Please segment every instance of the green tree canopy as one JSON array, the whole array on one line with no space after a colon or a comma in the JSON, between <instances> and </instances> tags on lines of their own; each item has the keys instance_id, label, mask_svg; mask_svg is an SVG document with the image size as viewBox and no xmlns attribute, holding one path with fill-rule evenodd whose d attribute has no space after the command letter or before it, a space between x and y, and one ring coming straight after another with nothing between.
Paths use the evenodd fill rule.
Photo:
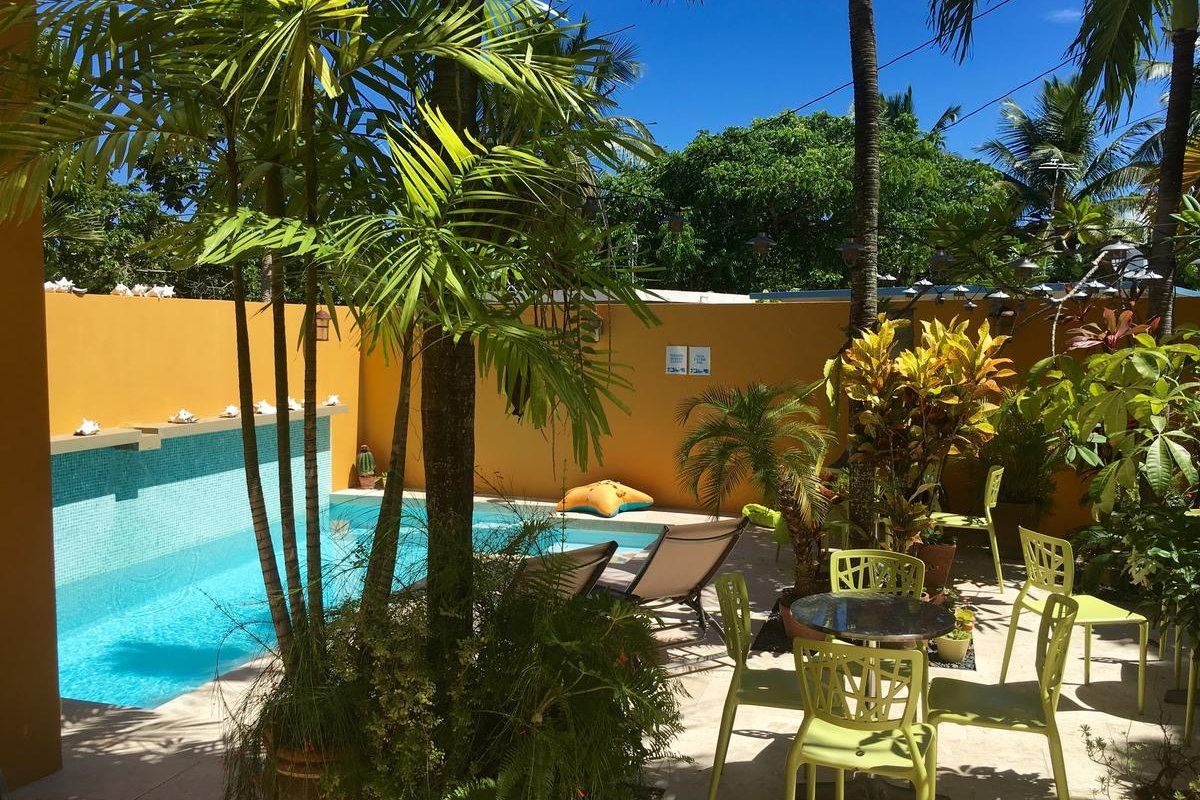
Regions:
<instances>
[{"instance_id":1,"label":"green tree canopy","mask_svg":"<svg viewBox=\"0 0 1200 800\"><path fill-rule=\"evenodd\" d=\"M848 271L836 248L852 231L853 119L822 112L808 116L784 115L714 134L702 132L687 147L648 164L628 167L606 179L608 219L618 229L614 234L617 248L629 254L630 260L660 267L649 280L663 287L740 292L845 286ZM999 173L982 163L946 152L939 137L919 131L912 115L901 114L882 131L881 242L880 269L907 280L923 269L938 236L934 220L983 208L1004 193ZM777 244L764 256L758 256L746 242L763 231ZM678 211L687 218L684 230L674 233L663 217Z\"/></svg>"}]
</instances>

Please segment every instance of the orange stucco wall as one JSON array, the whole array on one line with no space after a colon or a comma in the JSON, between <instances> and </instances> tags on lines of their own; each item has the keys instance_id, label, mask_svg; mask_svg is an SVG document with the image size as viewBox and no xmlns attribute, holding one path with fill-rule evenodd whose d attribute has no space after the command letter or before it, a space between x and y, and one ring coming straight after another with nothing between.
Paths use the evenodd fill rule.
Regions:
<instances>
[{"instance_id":1,"label":"orange stucco wall","mask_svg":"<svg viewBox=\"0 0 1200 800\"><path fill-rule=\"evenodd\" d=\"M808 382L819 378L825 360L842 344L849 311L845 301L732 305L663 305L653 308L662 325L646 328L621 307L614 307L605 315L605 339L634 388L621 394L630 411L610 410L611 435L604 442L604 459L582 471L572 464L569 442L564 431L538 431L507 416L490 377L480 377L477 405L477 463L480 491L499 489L514 497L559 498L563 488L608 476L650 492L663 507L695 508L695 500L677 484L673 454L682 433L673 416L679 401L714 385L744 385L751 382ZM375 354L363 356L360 438L379 455L388 453L400 370ZM1063 533L1088 521L1087 509L1079 505L1080 485L1072 473L1058 476L1055 507L1043 524L1049 532ZM1050 353L1050 322L1042 318L1019 328L1004 352L1021 372ZM665 345L706 345L712 347L712 376L706 377L665 375ZM424 488L424 476L419 446L410 446L406 482L412 488ZM1180 298L1176 304L1179 323L1200 323L1200 299ZM924 302L918 304L917 318L952 316L961 309L956 302L940 306ZM745 487L729 501L729 509L757 498ZM414 405L409 441L419 442L420 416ZM974 489L966 482L954 480L961 493L973 495ZM986 311L979 309L972 318L981 322ZM419 377L413 401L419 401ZM1069 325L1060 326L1060 341Z\"/></svg>"},{"instance_id":2,"label":"orange stucco wall","mask_svg":"<svg viewBox=\"0 0 1200 800\"><path fill-rule=\"evenodd\" d=\"M198 416L213 416L229 404L238 404L233 303L217 301L47 294L44 301L49 358L50 412L51 433L71 433L85 416L109 428L163 421L183 406ZM318 398L337 393L350 412L332 417L333 487L345 487L352 464L358 420L359 355L349 312L340 313L341 342L331 325L330 340L318 343ZM255 399L274 400L270 313L256 305L250 308L250 329ZM303 366L297 338L303 306L287 307L289 347L294 355L289 366L289 383L293 398L302 396Z\"/></svg>"}]
</instances>

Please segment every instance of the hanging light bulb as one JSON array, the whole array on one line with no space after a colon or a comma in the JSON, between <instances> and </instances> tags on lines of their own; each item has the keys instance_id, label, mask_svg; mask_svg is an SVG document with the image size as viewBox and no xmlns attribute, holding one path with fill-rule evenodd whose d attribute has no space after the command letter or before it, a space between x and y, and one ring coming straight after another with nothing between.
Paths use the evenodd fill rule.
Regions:
<instances>
[{"instance_id":1,"label":"hanging light bulb","mask_svg":"<svg viewBox=\"0 0 1200 800\"><path fill-rule=\"evenodd\" d=\"M683 230L686 224L686 218L680 211L675 211L663 216L663 221L667 226L668 230L672 233L678 234Z\"/></svg>"},{"instance_id":2,"label":"hanging light bulb","mask_svg":"<svg viewBox=\"0 0 1200 800\"><path fill-rule=\"evenodd\" d=\"M954 257L939 245L934 250L927 262L930 269L934 274L940 274L951 267L955 261Z\"/></svg>"},{"instance_id":3,"label":"hanging light bulb","mask_svg":"<svg viewBox=\"0 0 1200 800\"><path fill-rule=\"evenodd\" d=\"M858 259L865 247L863 244L852 238L848 238L837 248L843 260L846 265L851 266L856 263Z\"/></svg>"},{"instance_id":4,"label":"hanging light bulb","mask_svg":"<svg viewBox=\"0 0 1200 800\"><path fill-rule=\"evenodd\" d=\"M920 291L913 286L911 286L903 290L902 294L908 297L915 297L919 295Z\"/></svg>"},{"instance_id":5,"label":"hanging light bulb","mask_svg":"<svg viewBox=\"0 0 1200 800\"><path fill-rule=\"evenodd\" d=\"M763 231L758 234L747 242L752 248L756 255L761 257L767 255L772 248L776 245L776 242L772 239Z\"/></svg>"},{"instance_id":6,"label":"hanging light bulb","mask_svg":"<svg viewBox=\"0 0 1200 800\"><path fill-rule=\"evenodd\" d=\"M934 286L934 283L924 276L921 277L921 278L914 282L913 286L918 287L922 289L927 289Z\"/></svg>"},{"instance_id":7,"label":"hanging light bulb","mask_svg":"<svg viewBox=\"0 0 1200 800\"><path fill-rule=\"evenodd\" d=\"M944 293L939 291L936 295L935 301L936 305L944 305L945 301Z\"/></svg>"},{"instance_id":8,"label":"hanging light bulb","mask_svg":"<svg viewBox=\"0 0 1200 800\"><path fill-rule=\"evenodd\" d=\"M962 298L966 296L970 291L969 287L959 283L950 290L955 297Z\"/></svg>"},{"instance_id":9,"label":"hanging light bulb","mask_svg":"<svg viewBox=\"0 0 1200 800\"><path fill-rule=\"evenodd\" d=\"M1081 288L1087 293L1091 294L1108 288L1107 285L1099 281L1093 279L1084 283Z\"/></svg>"},{"instance_id":10,"label":"hanging light bulb","mask_svg":"<svg viewBox=\"0 0 1200 800\"><path fill-rule=\"evenodd\" d=\"M877 280L881 284L888 286L894 285L898 280L896 275L889 273L885 273L878 276Z\"/></svg>"},{"instance_id":11,"label":"hanging light bulb","mask_svg":"<svg viewBox=\"0 0 1200 800\"><path fill-rule=\"evenodd\" d=\"M1053 287L1043 282L1043 283L1037 285L1030 288L1030 293L1039 297L1047 297L1054 291Z\"/></svg>"},{"instance_id":12,"label":"hanging light bulb","mask_svg":"<svg viewBox=\"0 0 1200 800\"><path fill-rule=\"evenodd\" d=\"M992 300L1006 300L1010 298L1010 295L1005 292L1001 289L998 289L987 295L987 299Z\"/></svg>"},{"instance_id":13,"label":"hanging light bulb","mask_svg":"<svg viewBox=\"0 0 1200 800\"><path fill-rule=\"evenodd\" d=\"M974 310L978 308L978 304L973 300L968 300L963 306L964 309L970 311Z\"/></svg>"}]
</instances>

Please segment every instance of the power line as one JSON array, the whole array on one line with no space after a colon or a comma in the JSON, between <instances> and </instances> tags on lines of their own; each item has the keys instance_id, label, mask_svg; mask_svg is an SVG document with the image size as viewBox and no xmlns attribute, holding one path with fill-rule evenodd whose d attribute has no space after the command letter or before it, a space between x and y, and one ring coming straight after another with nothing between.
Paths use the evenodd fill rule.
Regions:
<instances>
[{"instance_id":1,"label":"power line","mask_svg":"<svg viewBox=\"0 0 1200 800\"><path fill-rule=\"evenodd\" d=\"M1032 78L1008 90L1002 94L980 105L941 128L943 132L952 128L993 105L1006 99L1016 92L1051 74L1061 68L1074 61L1074 57L1069 57L1058 64L1045 70Z\"/></svg>"},{"instance_id":2,"label":"power line","mask_svg":"<svg viewBox=\"0 0 1200 800\"><path fill-rule=\"evenodd\" d=\"M935 36L898 55L876 68L879 72L897 63L938 42L942 37ZM797 113L852 86L853 80L844 83L804 103L797 107L782 113L784 115ZM972 22L979 20L1008 4L1013 0L1000 0L996 4L972 17Z\"/></svg>"}]
</instances>

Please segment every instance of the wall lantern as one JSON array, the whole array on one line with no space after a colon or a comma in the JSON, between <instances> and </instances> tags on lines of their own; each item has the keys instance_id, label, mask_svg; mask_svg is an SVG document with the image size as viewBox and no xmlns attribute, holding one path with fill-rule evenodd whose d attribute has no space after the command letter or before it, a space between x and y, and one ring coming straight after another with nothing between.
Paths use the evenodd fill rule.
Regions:
<instances>
[{"instance_id":1,"label":"wall lantern","mask_svg":"<svg viewBox=\"0 0 1200 800\"><path fill-rule=\"evenodd\" d=\"M318 309L315 313L315 339L318 341L328 341L331 316L325 309Z\"/></svg>"},{"instance_id":2,"label":"wall lantern","mask_svg":"<svg viewBox=\"0 0 1200 800\"><path fill-rule=\"evenodd\" d=\"M772 239L764 232L761 232L747 242L753 249L756 255L761 257L767 255L776 242Z\"/></svg>"},{"instance_id":3,"label":"wall lantern","mask_svg":"<svg viewBox=\"0 0 1200 800\"><path fill-rule=\"evenodd\" d=\"M686 223L686 217L681 213L677 211L664 215L663 220L671 234L677 234L683 231Z\"/></svg>"},{"instance_id":4,"label":"wall lantern","mask_svg":"<svg viewBox=\"0 0 1200 800\"><path fill-rule=\"evenodd\" d=\"M1013 265L1013 269L1019 281L1022 285L1031 281L1038 272L1040 268L1037 263L1027 258L1023 258Z\"/></svg>"},{"instance_id":5,"label":"wall lantern","mask_svg":"<svg viewBox=\"0 0 1200 800\"><path fill-rule=\"evenodd\" d=\"M852 238L848 238L837 248L845 264L851 266L856 263L862 252L866 248L863 244Z\"/></svg>"},{"instance_id":6,"label":"wall lantern","mask_svg":"<svg viewBox=\"0 0 1200 800\"><path fill-rule=\"evenodd\" d=\"M936 274L940 273L944 270L949 268L955 261L954 257L942 247L938 246L934 250L928 260L928 267Z\"/></svg>"}]
</instances>

